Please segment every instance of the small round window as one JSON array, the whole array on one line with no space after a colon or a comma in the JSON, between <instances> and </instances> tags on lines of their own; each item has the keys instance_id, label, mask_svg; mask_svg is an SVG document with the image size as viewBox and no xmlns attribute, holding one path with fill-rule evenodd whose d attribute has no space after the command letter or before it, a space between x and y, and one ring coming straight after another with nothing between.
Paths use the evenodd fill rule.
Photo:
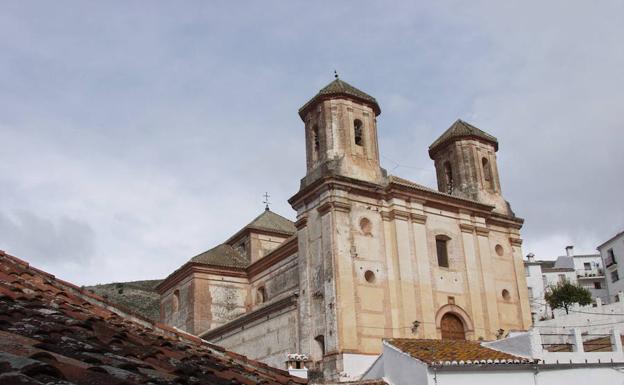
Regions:
<instances>
[{"instance_id":1,"label":"small round window","mask_svg":"<svg viewBox=\"0 0 624 385\"><path fill-rule=\"evenodd\" d=\"M374 272L370 270L368 270L364 273L364 277L366 281L370 283L374 283L376 279Z\"/></svg>"},{"instance_id":2,"label":"small round window","mask_svg":"<svg viewBox=\"0 0 624 385\"><path fill-rule=\"evenodd\" d=\"M504 289L503 291L502 289L502 295L503 299L507 301L511 299L511 298L510 294L508 290Z\"/></svg>"},{"instance_id":3,"label":"small round window","mask_svg":"<svg viewBox=\"0 0 624 385\"><path fill-rule=\"evenodd\" d=\"M372 235L372 225L371 221L367 218L362 218L360 221L359 225L361 230L364 235Z\"/></svg>"},{"instance_id":4,"label":"small round window","mask_svg":"<svg viewBox=\"0 0 624 385\"><path fill-rule=\"evenodd\" d=\"M503 247L499 244L498 243L495 247L495 251L498 256L503 256L504 252L504 251Z\"/></svg>"}]
</instances>

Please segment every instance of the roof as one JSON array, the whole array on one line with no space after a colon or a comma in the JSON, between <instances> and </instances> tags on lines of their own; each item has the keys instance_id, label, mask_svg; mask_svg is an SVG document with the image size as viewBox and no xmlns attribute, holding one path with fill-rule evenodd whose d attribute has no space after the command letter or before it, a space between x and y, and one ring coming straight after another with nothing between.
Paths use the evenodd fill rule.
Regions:
<instances>
[{"instance_id":1,"label":"roof","mask_svg":"<svg viewBox=\"0 0 624 385\"><path fill-rule=\"evenodd\" d=\"M620 232L619 232L615 235L606 241L601 244L602 245L597 246L598 251L599 250L607 244L616 239L619 237L624 235L624 230Z\"/></svg>"},{"instance_id":2,"label":"roof","mask_svg":"<svg viewBox=\"0 0 624 385\"><path fill-rule=\"evenodd\" d=\"M493 363L498 364L510 364L527 363L532 362L526 358L506 353L483 346L477 341L453 340L417 339L398 338L385 341L387 343L416 359L420 360L430 366L454 364L464 365Z\"/></svg>"},{"instance_id":3,"label":"roof","mask_svg":"<svg viewBox=\"0 0 624 385\"><path fill-rule=\"evenodd\" d=\"M498 143L497 138L462 120L458 119L437 139L429 146L429 152L430 158L439 149L445 146L449 142L464 138L474 138L488 142L494 145L495 151L498 151Z\"/></svg>"},{"instance_id":4,"label":"roof","mask_svg":"<svg viewBox=\"0 0 624 385\"><path fill-rule=\"evenodd\" d=\"M196 337L161 324L154 323L125 309L116 307L100 297L33 267L21 260L0 251L0 383L41 384L66 384L113 385L147 383L156 384L205 383L216 384L272 384L305 383L304 379L291 376L286 371L277 369L208 343Z\"/></svg>"},{"instance_id":5,"label":"roof","mask_svg":"<svg viewBox=\"0 0 624 385\"><path fill-rule=\"evenodd\" d=\"M247 267L250 263L247 255L243 255L230 244L242 234L252 230L262 231L289 236L295 234L296 228L293 222L286 218L267 209L264 211L225 242L190 259L190 262L226 267L234 267L243 268Z\"/></svg>"},{"instance_id":6,"label":"roof","mask_svg":"<svg viewBox=\"0 0 624 385\"><path fill-rule=\"evenodd\" d=\"M379 106L375 98L356 88L344 81L338 78L336 79L323 88L311 99L299 109L299 114L302 119L309 107L310 107L318 101L334 96L345 96L351 98L370 104L376 115L379 115L381 111Z\"/></svg>"},{"instance_id":7,"label":"roof","mask_svg":"<svg viewBox=\"0 0 624 385\"><path fill-rule=\"evenodd\" d=\"M226 244L221 244L190 259L191 262L228 267L238 267L245 268L249 263L246 257L242 255L230 245Z\"/></svg>"},{"instance_id":8,"label":"roof","mask_svg":"<svg viewBox=\"0 0 624 385\"><path fill-rule=\"evenodd\" d=\"M554 268L559 269L570 269L574 270L574 262L572 258L567 256L559 256L555 262L554 267Z\"/></svg>"},{"instance_id":9,"label":"roof","mask_svg":"<svg viewBox=\"0 0 624 385\"><path fill-rule=\"evenodd\" d=\"M271 211L267 209L247 225L244 228L278 232L279 232L291 235L296 232L296 228L293 222L286 218Z\"/></svg>"},{"instance_id":10,"label":"roof","mask_svg":"<svg viewBox=\"0 0 624 385\"><path fill-rule=\"evenodd\" d=\"M267 209L266 209L249 223L231 237L224 243L228 244L232 242L242 234L250 230L265 231L265 232L276 233L288 236L292 235L296 233L296 228L293 222L286 218Z\"/></svg>"}]
</instances>

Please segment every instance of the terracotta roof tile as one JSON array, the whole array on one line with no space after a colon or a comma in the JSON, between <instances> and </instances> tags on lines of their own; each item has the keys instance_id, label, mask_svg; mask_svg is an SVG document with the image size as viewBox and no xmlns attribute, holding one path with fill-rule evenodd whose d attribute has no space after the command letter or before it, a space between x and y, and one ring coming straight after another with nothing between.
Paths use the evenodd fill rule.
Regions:
<instances>
[{"instance_id":1,"label":"terracotta roof tile","mask_svg":"<svg viewBox=\"0 0 624 385\"><path fill-rule=\"evenodd\" d=\"M430 365L463 364L506 363L525 363L530 362L525 358L502 352L483 346L478 341L450 340L416 339L391 339L386 342L403 352L408 354L413 357Z\"/></svg>"},{"instance_id":2,"label":"terracotta roof tile","mask_svg":"<svg viewBox=\"0 0 624 385\"><path fill-rule=\"evenodd\" d=\"M31 267L25 262L0 251L0 384L39 384L43 383L104 385L149 383L154 384L202 383L219 384L252 384L261 382L268 384L305 383L304 379L290 376L286 371L274 368L237 354L233 354L186 333L153 323L147 319L115 306L104 299Z\"/></svg>"}]
</instances>

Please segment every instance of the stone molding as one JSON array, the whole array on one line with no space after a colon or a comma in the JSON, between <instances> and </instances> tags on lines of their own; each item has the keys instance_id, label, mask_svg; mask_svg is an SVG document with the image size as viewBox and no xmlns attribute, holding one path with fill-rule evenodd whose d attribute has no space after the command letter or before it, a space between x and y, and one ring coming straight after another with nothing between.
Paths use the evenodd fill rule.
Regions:
<instances>
[{"instance_id":1,"label":"stone molding","mask_svg":"<svg viewBox=\"0 0 624 385\"><path fill-rule=\"evenodd\" d=\"M475 226L475 231L477 235L482 236L488 236L490 231L487 227L477 226Z\"/></svg>"},{"instance_id":2,"label":"stone molding","mask_svg":"<svg viewBox=\"0 0 624 385\"><path fill-rule=\"evenodd\" d=\"M318 213L322 215L323 215L331 210L342 212L350 212L351 210L351 204L341 202L337 201L329 201L320 205L317 209Z\"/></svg>"},{"instance_id":3,"label":"stone molding","mask_svg":"<svg viewBox=\"0 0 624 385\"><path fill-rule=\"evenodd\" d=\"M301 230L303 228L307 226L307 220L308 220L307 216L304 216L296 221L295 224L294 224L297 230Z\"/></svg>"},{"instance_id":4,"label":"stone molding","mask_svg":"<svg viewBox=\"0 0 624 385\"><path fill-rule=\"evenodd\" d=\"M510 237L509 240L509 241L512 246L516 246L519 247L522 245L523 241L521 238Z\"/></svg>"},{"instance_id":5,"label":"stone molding","mask_svg":"<svg viewBox=\"0 0 624 385\"><path fill-rule=\"evenodd\" d=\"M411 213L410 216L410 221L413 223L421 224L425 224L427 219L427 216L423 214L413 213Z\"/></svg>"},{"instance_id":6,"label":"stone molding","mask_svg":"<svg viewBox=\"0 0 624 385\"><path fill-rule=\"evenodd\" d=\"M475 226L470 224L462 223L459 224L459 225L461 232L468 233L473 233L475 230Z\"/></svg>"}]
</instances>

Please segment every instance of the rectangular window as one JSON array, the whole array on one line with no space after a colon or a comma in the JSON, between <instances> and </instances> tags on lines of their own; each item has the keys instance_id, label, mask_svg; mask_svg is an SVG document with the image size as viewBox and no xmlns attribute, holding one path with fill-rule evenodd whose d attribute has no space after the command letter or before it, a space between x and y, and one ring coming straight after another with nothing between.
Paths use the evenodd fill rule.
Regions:
<instances>
[{"instance_id":1,"label":"rectangular window","mask_svg":"<svg viewBox=\"0 0 624 385\"><path fill-rule=\"evenodd\" d=\"M585 262L584 265L584 270L591 270L591 263L587 262Z\"/></svg>"},{"instance_id":2,"label":"rectangular window","mask_svg":"<svg viewBox=\"0 0 624 385\"><path fill-rule=\"evenodd\" d=\"M525 271L525 276L529 277L530 275L530 271L529 266L526 266L524 267Z\"/></svg>"},{"instance_id":3,"label":"rectangular window","mask_svg":"<svg viewBox=\"0 0 624 385\"><path fill-rule=\"evenodd\" d=\"M608 249L607 252L607 257L605 263L606 267L608 267L617 263L615 260L614 252L613 249Z\"/></svg>"},{"instance_id":4,"label":"rectangular window","mask_svg":"<svg viewBox=\"0 0 624 385\"><path fill-rule=\"evenodd\" d=\"M436 249L437 253L438 265L441 267L449 267L448 258L447 244L447 240L440 239L436 239Z\"/></svg>"},{"instance_id":5,"label":"rectangular window","mask_svg":"<svg viewBox=\"0 0 624 385\"><path fill-rule=\"evenodd\" d=\"M601 289L601 283L599 282L594 282L594 289Z\"/></svg>"},{"instance_id":6,"label":"rectangular window","mask_svg":"<svg viewBox=\"0 0 624 385\"><path fill-rule=\"evenodd\" d=\"M528 295L530 300L532 300L534 298L533 295L533 291L532 287L528 287Z\"/></svg>"},{"instance_id":7,"label":"rectangular window","mask_svg":"<svg viewBox=\"0 0 624 385\"><path fill-rule=\"evenodd\" d=\"M619 275L617 270L615 270L611 272L611 278L612 282L617 282L619 279Z\"/></svg>"},{"instance_id":8,"label":"rectangular window","mask_svg":"<svg viewBox=\"0 0 624 385\"><path fill-rule=\"evenodd\" d=\"M548 285L548 280L546 275L542 275L543 285L545 287L549 286Z\"/></svg>"},{"instance_id":9,"label":"rectangular window","mask_svg":"<svg viewBox=\"0 0 624 385\"><path fill-rule=\"evenodd\" d=\"M563 282L567 279L566 278L565 274L558 274L559 282Z\"/></svg>"}]
</instances>

